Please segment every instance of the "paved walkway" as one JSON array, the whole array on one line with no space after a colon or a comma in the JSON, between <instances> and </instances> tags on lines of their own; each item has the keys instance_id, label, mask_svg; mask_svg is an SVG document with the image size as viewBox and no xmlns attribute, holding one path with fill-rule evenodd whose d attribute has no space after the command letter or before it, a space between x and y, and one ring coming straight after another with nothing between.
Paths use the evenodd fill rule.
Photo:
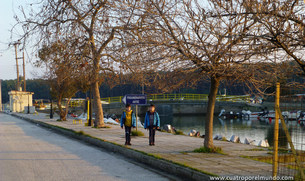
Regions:
<instances>
[{"instance_id":1,"label":"paved walkway","mask_svg":"<svg viewBox=\"0 0 305 181\"><path fill-rule=\"evenodd\" d=\"M265 176L272 176L272 165L267 163L260 162L245 158L241 156L269 156L268 149L264 149L264 151L253 151L259 147L237 143L233 143L222 141L214 141L214 145L222 148L222 149L225 154L197 153L191 152L195 149L203 145L203 139L180 135L174 135L169 133L159 132L156 133L156 146L148 146L148 132L142 128L137 128L146 135L142 137L132 137L131 142L133 146L127 146L134 149L155 155L171 161L177 162L181 164L186 165L199 170L221 176L258 176L256 175ZM73 124L71 120L63 122L57 122L56 118L52 119L48 119L48 115L41 113L37 115L27 114L19 114L19 115L54 125L74 130L75 131L82 131L86 134L108 141L123 145L125 143L124 134L124 130L121 129L119 125L108 125L112 128L97 129L89 127L85 127L84 124Z\"/></svg>"},{"instance_id":2,"label":"paved walkway","mask_svg":"<svg viewBox=\"0 0 305 181\"><path fill-rule=\"evenodd\" d=\"M5 114L0 114L0 181L144 181L168 181L177 180L177 177L168 177L168 175L151 169L146 165L130 162L130 160L117 154L114 154L104 149L100 149L92 146L42 128L33 124Z\"/></svg>"}]
</instances>

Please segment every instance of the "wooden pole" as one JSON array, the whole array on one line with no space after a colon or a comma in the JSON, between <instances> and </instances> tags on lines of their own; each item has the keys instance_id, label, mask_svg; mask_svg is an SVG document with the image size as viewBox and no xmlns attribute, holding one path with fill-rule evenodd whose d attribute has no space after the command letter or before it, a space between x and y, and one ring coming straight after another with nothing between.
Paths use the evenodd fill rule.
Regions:
<instances>
[{"instance_id":1,"label":"wooden pole","mask_svg":"<svg viewBox=\"0 0 305 181\"><path fill-rule=\"evenodd\" d=\"M138 129L138 105L136 105L136 132Z\"/></svg>"},{"instance_id":2,"label":"wooden pole","mask_svg":"<svg viewBox=\"0 0 305 181\"><path fill-rule=\"evenodd\" d=\"M22 91L26 91L26 84L25 71L25 63L24 50L23 53L23 76L24 90Z\"/></svg>"},{"instance_id":3,"label":"wooden pole","mask_svg":"<svg viewBox=\"0 0 305 181\"><path fill-rule=\"evenodd\" d=\"M278 166L278 144L279 126L279 113L277 109L276 108L279 107L280 93L280 83L276 83L276 88L275 103L275 115L274 132L274 140L273 149L274 147L273 154L273 171L272 176L275 178L277 176Z\"/></svg>"}]
</instances>

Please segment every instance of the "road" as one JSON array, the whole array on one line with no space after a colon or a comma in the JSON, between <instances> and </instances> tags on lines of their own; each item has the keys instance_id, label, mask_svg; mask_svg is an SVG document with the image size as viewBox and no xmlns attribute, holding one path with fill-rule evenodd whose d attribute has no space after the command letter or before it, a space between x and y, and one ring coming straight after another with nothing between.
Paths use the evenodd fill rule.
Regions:
<instances>
[{"instance_id":1,"label":"road","mask_svg":"<svg viewBox=\"0 0 305 181\"><path fill-rule=\"evenodd\" d=\"M121 156L83 143L57 134L33 124L5 114L0 113L0 181L16 181L20 180L27 181L54 180L58 181L71 180L75 181L80 180L100 180L104 181L111 180L148 180L176 180L175 178L169 177L164 173L159 172L125 158Z\"/></svg>"}]
</instances>

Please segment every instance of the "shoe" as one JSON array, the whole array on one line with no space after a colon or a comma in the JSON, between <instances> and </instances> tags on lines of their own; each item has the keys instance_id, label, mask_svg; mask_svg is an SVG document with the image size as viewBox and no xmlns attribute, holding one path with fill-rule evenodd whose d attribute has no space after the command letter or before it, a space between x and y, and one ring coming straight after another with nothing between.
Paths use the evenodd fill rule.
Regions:
<instances>
[{"instance_id":1,"label":"shoe","mask_svg":"<svg viewBox=\"0 0 305 181\"><path fill-rule=\"evenodd\" d=\"M152 146L151 142L150 144L149 142L149 146Z\"/></svg>"},{"instance_id":2,"label":"shoe","mask_svg":"<svg viewBox=\"0 0 305 181\"><path fill-rule=\"evenodd\" d=\"M128 143L125 143L125 145L128 145Z\"/></svg>"},{"instance_id":3,"label":"shoe","mask_svg":"<svg viewBox=\"0 0 305 181\"><path fill-rule=\"evenodd\" d=\"M129 145L133 145L131 143L127 143Z\"/></svg>"},{"instance_id":4,"label":"shoe","mask_svg":"<svg viewBox=\"0 0 305 181\"><path fill-rule=\"evenodd\" d=\"M156 146L154 145L156 144L152 143L153 146Z\"/></svg>"}]
</instances>

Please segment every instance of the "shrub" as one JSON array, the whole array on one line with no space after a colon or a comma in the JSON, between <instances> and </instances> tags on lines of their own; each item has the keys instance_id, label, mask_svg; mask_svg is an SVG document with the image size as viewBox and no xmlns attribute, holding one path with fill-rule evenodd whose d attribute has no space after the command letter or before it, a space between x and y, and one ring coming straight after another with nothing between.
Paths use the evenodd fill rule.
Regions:
<instances>
[{"instance_id":1,"label":"shrub","mask_svg":"<svg viewBox=\"0 0 305 181\"><path fill-rule=\"evenodd\" d=\"M144 133L138 130L137 132L137 130L133 130L131 133L132 136L144 136Z\"/></svg>"},{"instance_id":2,"label":"shrub","mask_svg":"<svg viewBox=\"0 0 305 181\"><path fill-rule=\"evenodd\" d=\"M218 153L223 154L222 149L221 147L205 148L207 147L201 147L196 149L192 152L199 153Z\"/></svg>"},{"instance_id":3,"label":"shrub","mask_svg":"<svg viewBox=\"0 0 305 181\"><path fill-rule=\"evenodd\" d=\"M225 138L227 137L222 137L222 140L220 141L229 141Z\"/></svg>"},{"instance_id":4,"label":"shrub","mask_svg":"<svg viewBox=\"0 0 305 181\"><path fill-rule=\"evenodd\" d=\"M180 130L176 130L175 133L175 135L186 135L183 133L184 132Z\"/></svg>"}]
</instances>

